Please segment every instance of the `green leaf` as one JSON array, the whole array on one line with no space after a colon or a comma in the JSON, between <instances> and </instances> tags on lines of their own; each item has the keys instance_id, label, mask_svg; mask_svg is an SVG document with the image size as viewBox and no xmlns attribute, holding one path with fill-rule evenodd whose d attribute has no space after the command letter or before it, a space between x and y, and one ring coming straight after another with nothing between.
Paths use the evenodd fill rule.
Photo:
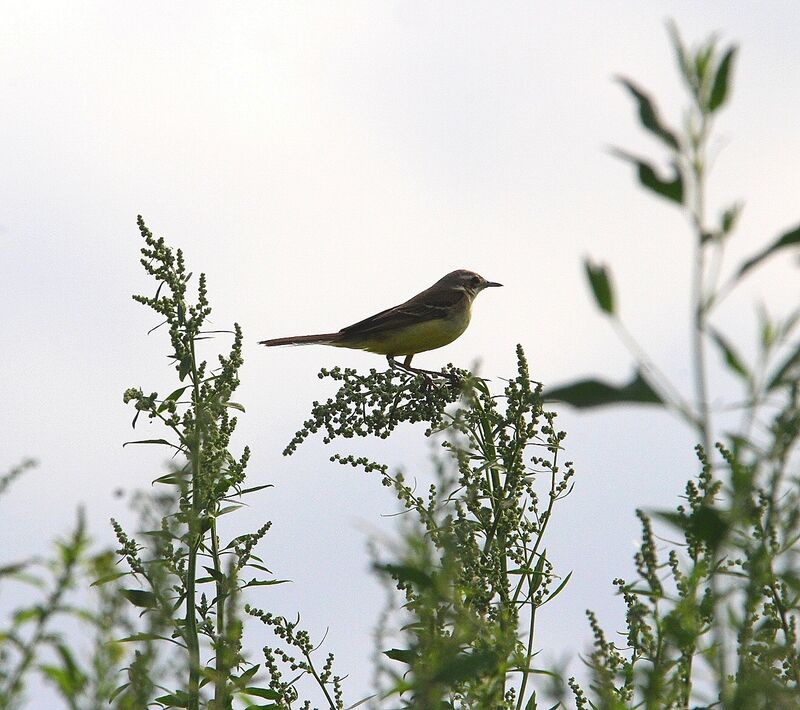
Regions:
<instances>
[{"instance_id":1,"label":"green leaf","mask_svg":"<svg viewBox=\"0 0 800 710\"><path fill-rule=\"evenodd\" d=\"M708 107L710 112L713 112L720 108L727 98L729 87L732 65L737 51L737 47L733 45L726 53L718 66L711 93Z\"/></svg>"},{"instance_id":2,"label":"green leaf","mask_svg":"<svg viewBox=\"0 0 800 710\"><path fill-rule=\"evenodd\" d=\"M268 688L248 687L243 689L241 692L258 697L270 700L281 700L282 696L280 692Z\"/></svg>"},{"instance_id":3,"label":"green leaf","mask_svg":"<svg viewBox=\"0 0 800 710\"><path fill-rule=\"evenodd\" d=\"M572 575L572 570L564 578L558 586L547 598L544 603L551 601L554 598L563 590L569 581Z\"/></svg>"},{"instance_id":4,"label":"green leaf","mask_svg":"<svg viewBox=\"0 0 800 710\"><path fill-rule=\"evenodd\" d=\"M178 388L174 391L164 399L160 405L157 410L159 413L164 411L168 405L169 401L177 401L182 394L188 389L190 385L189 385Z\"/></svg>"},{"instance_id":5,"label":"green leaf","mask_svg":"<svg viewBox=\"0 0 800 710\"><path fill-rule=\"evenodd\" d=\"M13 622L15 626L20 625L32 620L39 620L42 615L42 609L38 607L30 607L32 608L23 609L16 611L13 615Z\"/></svg>"},{"instance_id":6,"label":"green leaf","mask_svg":"<svg viewBox=\"0 0 800 710\"><path fill-rule=\"evenodd\" d=\"M394 648L383 652L384 655L393 660L396 660L408 664L412 662L416 656L414 651L407 649L398 649Z\"/></svg>"},{"instance_id":7,"label":"green leaf","mask_svg":"<svg viewBox=\"0 0 800 710\"><path fill-rule=\"evenodd\" d=\"M15 575L19 572L25 569L27 563L21 562L19 563L14 563L4 566L0 567L0 577L4 576L8 576Z\"/></svg>"},{"instance_id":8,"label":"green leaf","mask_svg":"<svg viewBox=\"0 0 800 710\"><path fill-rule=\"evenodd\" d=\"M764 260L776 252L783 249L800 244L800 224L798 226L780 236L777 240L743 264L738 271L737 277L740 278Z\"/></svg>"},{"instance_id":9,"label":"green leaf","mask_svg":"<svg viewBox=\"0 0 800 710\"><path fill-rule=\"evenodd\" d=\"M91 583L91 587L97 586L101 586L109 582L113 581L131 573L128 572L114 572L100 577Z\"/></svg>"},{"instance_id":10,"label":"green leaf","mask_svg":"<svg viewBox=\"0 0 800 710\"><path fill-rule=\"evenodd\" d=\"M664 521L704 542L712 549L716 549L726 536L729 528L728 524L724 518L722 512L712 507L703 505L690 515L681 514L670 511L658 511L653 514Z\"/></svg>"},{"instance_id":11,"label":"green leaf","mask_svg":"<svg viewBox=\"0 0 800 710\"><path fill-rule=\"evenodd\" d=\"M191 370L192 366L192 361L191 356L187 354L180 361L178 369L179 378L180 382L184 380Z\"/></svg>"},{"instance_id":12,"label":"green leaf","mask_svg":"<svg viewBox=\"0 0 800 710\"><path fill-rule=\"evenodd\" d=\"M244 413L245 409L243 405L239 403L231 401L226 401L228 402L225 402L224 406L238 410Z\"/></svg>"},{"instance_id":13,"label":"green leaf","mask_svg":"<svg viewBox=\"0 0 800 710\"><path fill-rule=\"evenodd\" d=\"M791 384L797 380L800 369L800 344L795 348L771 376L767 385L767 391L771 391L783 385Z\"/></svg>"},{"instance_id":14,"label":"green leaf","mask_svg":"<svg viewBox=\"0 0 800 710\"><path fill-rule=\"evenodd\" d=\"M616 78L632 95L638 104L639 116L641 122L644 127L662 140L670 147L677 151L679 148L679 144L675 134L662 123L660 119L655 105L648 95L645 93L631 81L623 77Z\"/></svg>"},{"instance_id":15,"label":"green leaf","mask_svg":"<svg viewBox=\"0 0 800 710\"><path fill-rule=\"evenodd\" d=\"M186 482L189 477L187 472L183 471L174 471L159 477L153 480L151 484L179 485Z\"/></svg>"},{"instance_id":16,"label":"green leaf","mask_svg":"<svg viewBox=\"0 0 800 710\"><path fill-rule=\"evenodd\" d=\"M274 487L274 484L264 484L244 489L238 492L238 495L242 496L251 493L264 489L270 488Z\"/></svg>"},{"instance_id":17,"label":"green leaf","mask_svg":"<svg viewBox=\"0 0 800 710\"><path fill-rule=\"evenodd\" d=\"M260 663L252 666L239 675L232 675L231 678L235 687L240 688L245 686L255 675L260 667Z\"/></svg>"},{"instance_id":18,"label":"green leaf","mask_svg":"<svg viewBox=\"0 0 800 710\"><path fill-rule=\"evenodd\" d=\"M187 708L189 701L189 694L184 691L179 690L174 693L165 695L155 698L155 701L161 703L167 707Z\"/></svg>"},{"instance_id":19,"label":"green leaf","mask_svg":"<svg viewBox=\"0 0 800 710\"><path fill-rule=\"evenodd\" d=\"M546 549L541 553L533 572L534 577L535 577L530 585L530 592L531 596L535 593L542 584L544 576L543 571L546 559Z\"/></svg>"},{"instance_id":20,"label":"green leaf","mask_svg":"<svg viewBox=\"0 0 800 710\"><path fill-rule=\"evenodd\" d=\"M421 588L429 588L433 586L433 581L430 575L422 570L412 566L406 565L383 564L375 566L379 570L385 572L399 581L411 583Z\"/></svg>"},{"instance_id":21,"label":"green leaf","mask_svg":"<svg viewBox=\"0 0 800 710\"><path fill-rule=\"evenodd\" d=\"M494 670L497 663L497 655L491 651L481 651L475 650L470 653L461 653L457 655L450 661L444 664L442 668L434 675L434 679L439 682L450 683L455 683L483 675L489 671Z\"/></svg>"},{"instance_id":22,"label":"green leaf","mask_svg":"<svg viewBox=\"0 0 800 710\"><path fill-rule=\"evenodd\" d=\"M668 20L667 27L676 57L677 64L686 83L694 90L696 85L687 50L681 39L677 26L672 20Z\"/></svg>"},{"instance_id":23,"label":"green leaf","mask_svg":"<svg viewBox=\"0 0 800 710\"><path fill-rule=\"evenodd\" d=\"M728 235L734 228L742 211L743 205L740 203L736 203L722 213L720 221L720 231L723 236Z\"/></svg>"},{"instance_id":24,"label":"green leaf","mask_svg":"<svg viewBox=\"0 0 800 710\"><path fill-rule=\"evenodd\" d=\"M629 383L621 386L617 386L595 379L587 379L575 382L561 387L545 390L543 398L547 401L560 401L580 409L615 404L630 403L663 405L663 401L642 376L641 371L637 370Z\"/></svg>"},{"instance_id":25,"label":"green leaf","mask_svg":"<svg viewBox=\"0 0 800 710\"><path fill-rule=\"evenodd\" d=\"M156 598L154 594L145 590L129 589L122 589L121 592L124 597L132 604L137 607L152 608L156 606Z\"/></svg>"},{"instance_id":26,"label":"green leaf","mask_svg":"<svg viewBox=\"0 0 800 710\"><path fill-rule=\"evenodd\" d=\"M655 169L647 162L619 149L614 149L611 153L626 161L633 163L637 168L639 181L642 186L672 201L683 204L684 195L682 175L678 166L673 163L673 179L665 179L659 176Z\"/></svg>"},{"instance_id":27,"label":"green leaf","mask_svg":"<svg viewBox=\"0 0 800 710\"><path fill-rule=\"evenodd\" d=\"M157 634L142 632L118 639L119 643L139 642L144 641L161 640L170 642L182 647L184 647L184 645L175 639Z\"/></svg>"},{"instance_id":28,"label":"green leaf","mask_svg":"<svg viewBox=\"0 0 800 710\"><path fill-rule=\"evenodd\" d=\"M222 583L228 582L225 574L220 571L208 566L202 566L209 574L211 579L217 582Z\"/></svg>"},{"instance_id":29,"label":"green leaf","mask_svg":"<svg viewBox=\"0 0 800 710\"><path fill-rule=\"evenodd\" d=\"M725 362L729 369L741 376L744 379L750 379L750 373L735 350L720 332L712 328L709 329L710 336L722 353Z\"/></svg>"},{"instance_id":30,"label":"green leaf","mask_svg":"<svg viewBox=\"0 0 800 710\"><path fill-rule=\"evenodd\" d=\"M282 584L290 582L291 580L284 579L266 580L259 580L254 578L239 587L239 589L244 589L249 587L258 586L269 586Z\"/></svg>"},{"instance_id":31,"label":"green leaf","mask_svg":"<svg viewBox=\"0 0 800 710\"><path fill-rule=\"evenodd\" d=\"M605 265L595 265L589 259L585 259L584 265L589 284L598 306L602 311L610 315L614 314L614 296L609 273Z\"/></svg>"},{"instance_id":32,"label":"green leaf","mask_svg":"<svg viewBox=\"0 0 800 710\"><path fill-rule=\"evenodd\" d=\"M123 448L128 445L143 444L157 444L166 445L177 449L181 448L164 439L146 439L144 440L130 441L123 443Z\"/></svg>"},{"instance_id":33,"label":"green leaf","mask_svg":"<svg viewBox=\"0 0 800 710\"><path fill-rule=\"evenodd\" d=\"M129 687L130 683L126 682L115 689L110 695L108 701L111 705L119 694Z\"/></svg>"}]
</instances>

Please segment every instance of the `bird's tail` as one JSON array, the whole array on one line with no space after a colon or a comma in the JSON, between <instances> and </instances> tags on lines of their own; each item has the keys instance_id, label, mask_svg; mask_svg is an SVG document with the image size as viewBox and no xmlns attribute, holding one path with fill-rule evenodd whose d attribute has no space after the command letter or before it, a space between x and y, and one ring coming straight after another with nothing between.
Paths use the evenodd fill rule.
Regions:
<instances>
[{"instance_id":1,"label":"bird's tail","mask_svg":"<svg viewBox=\"0 0 800 710\"><path fill-rule=\"evenodd\" d=\"M341 337L341 333L331 333L327 334L323 334L285 337L261 341L258 343L269 347L274 346L292 345L315 344L335 345Z\"/></svg>"}]
</instances>

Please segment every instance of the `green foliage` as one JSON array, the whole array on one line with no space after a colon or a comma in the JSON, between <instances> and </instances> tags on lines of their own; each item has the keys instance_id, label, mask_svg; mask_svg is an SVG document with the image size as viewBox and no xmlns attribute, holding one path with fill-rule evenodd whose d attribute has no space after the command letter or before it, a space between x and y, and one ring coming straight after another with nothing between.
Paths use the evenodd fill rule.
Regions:
<instances>
[{"instance_id":1,"label":"green foliage","mask_svg":"<svg viewBox=\"0 0 800 710\"><path fill-rule=\"evenodd\" d=\"M666 378L623 326L609 267L587 260L584 266L593 298L634 354L634 376L621 386L592 377L548 390L547 398L581 407L629 403L667 407L690 426L697 436L700 473L686 484L684 499L674 510L636 511L642 528L633 581L613 580L626 608L624 642L614 642L591 611L587 612L593 639L587 684L536 664L536 624L542 607L556 599L571 577L557 574L544 542L556 505L572 491L573 467L563 459L563 440L518 347L517 373L500 389L451 365L434 378L395 371L323 369L319 376L339 384L335 396L313 404L310 417L285 448L286 455L317 433L327 444L360 438L386 439L402 425L421 425L427 438L440 443L429 484L421 494L405 474L366 456L334 452L331 461L373 473L393 493L403 514L397 539L374 553L374 570L392 592L379 632L378 693L348 706L465 710L537 710L542 695L551 695L550 710L568 706L567 691L576 709L664 709L778 710L800 706L800 561L800 477L796 468L800 428L800 307L780 318L758 309L757 354L750 363L740 342L711 323L715 310L741 281L770 258L800 245L800 227L789 229L724 274L723 251L735 232L743 204L734 201L711 220L706 215L707 154L714 119L730 98L737 48L719 48L716 38L688 49L673 24L669 31L689 103L679 130L668 124L651 95L630 79L619 80L634 100L641 126L665 149L669 173L621 149L614 153L635 166L641 187L683 210L692 226L693 256L691 341L694 394L686 396ZM343 675L334 672L333 654L316 663L317 646L300 623L245 602L248 590L280 584L254 552L271 525L222 541L216 522L265 485L246 487L249 448L234 453L232 443L242 405L232 399L239 385L243 334L234 324L231 348L211 366L198 355L204 341L221 332L205 329L211 312L204 275L192 301L183 255L152 235L139 217L144 269L158 283L152 296L133 297L158 313L167 328L176 381L165 396L132 386L123 397L135 409L134 428L142 416L163 426L164 436L127 443L166 446L175 463L153 482L165 493L140 498L142 531L133 536L112 520L118 553L91 553L82 518L50 559L16 562L0 567L0 582L30 585L33 600L12 612L0 630L0 710L21 707L33 677L45 680L68 708L260 708L310 710L313 701L302 697L309 684L325 708L344 710ZM721 432L708 383L708 351L715 352L741 390L742 424ZM263 647L263 663L252 662L243 651L246 626ZM85 630L85 648L69 642L61 627L65 619ZM30 465L25 464L0 477L0 494ZM74 599L90 578L89 599Z\"/></svg>"},{"instance_id":2,"label":"green foliage","mask_svg":"<svg viewBox=\"0 0 800 710\"><path fill-rule=\"evenodd\" d=\"M558 579L544 547L544 538L555 504L571 491L573 471L570 463L560 464L564 434L554 429L554 415L542 411L540 389L532 386L522 348L518 349L518 371L500 394L493 393L488 383L450 365L436 381L391 370L362 376L351 370L323 370L320 375L341 383L338 393L324 404L314 403L312 415L287 449L287 454L312 433L325 431L324 441L372 436L385 439L400 423L425 423L425 435L439 438L446 453L435 480L421 496L402 474L368 458L336 453L330 460L378 473L383 484L393 490L407 522L403 537L375 567L380 575L394 584L402 595L402 608L395 628L383 627L383 635L397 635L403 646L383 650L383 697L398 697L404 708L535 708L530 679L543 670L533 667L535 622L539 609L560 593L570 576Z\"/></svg>"},{"instance_id":3,"label":"green foliage","mask_svg":"<svg viewBox=\"0 0 800 710\"><path fill-rule=\"evenodd\" d=\"M109 552L92 552L82 510L70 536L55 542L53 554L49 558L28 560L0 566L0 579L4 593L12 583L22 585L28 591L27 604L11 611L0 629L0 708L7 710L24 706L26 690L38 682L49 685L66 706L75 710L90 710L106 705L118 678L119 669L126 657L125 648L115 639L130 629L123 607L124 602L114 584L92 589L90 596L85 593L91 579L104 575L113 577L113 555ZM0 477L0 492L34 464L28 460ZM120 701L113 706L123 710L137 707ZM80 645L74 641L76 624L83 641Z\"/></svg>"},{"instance_id":4,"label":"green foliage","mask_svg":"<svg viewBox=\"0 0 800 710\"><path fill-rule=\"evenodd\" d=\"M567 402L577 408L591 408L603 405L626 403L651 404L662 404L663 402L659 394L655 392L642 374L641 370L637 370L629 382L620 386L610 384L604 381L592 378L582 380L560 387L549 389L546 396L549 400Z\"/></svg>"},{"instance_id":5,"label":"green foliage","mask_svg":"<svg viewBox=\"0 0 800 710\"><path fill-rule=\"evenodd\" d=\"M690 402L668 381L623 326L618 313L602 297L610 282L608 273L587 267L590 286L601 312L608 315L637 360L637 384L657 396L639 401L668 407L693 428L700 440L701 474L687 483L684 502L673 511L637 512L642 525L642 542L636 557L636 581L614 580L627 608L624 647L610 641L592 612L588 612L595 643L588 661L592 676L588 693L574 678L568 680L576 708L729 708L739 710L798 707L800 703L800 647L796 628L800 619L800 567L795 548L800 536L800 479L795 468L800 432L800 343L796 338L800 307L783 319L773 320L762 307L759 311L758 360L748 364L731 337L709 322L714 310L745 276L772 255L800 244L800 229L793 228L721 277L724 247L735 230L741 203L722 211L713 227L706 217L707 147L714 117L729 97L736 47L719 50L714 38L691 50L685 47L674 25L669 29L689 100L681 132L664 123L652 98L629 80L622 81L637 102L642 128L659 137L669 150L678 175L671 185L650 178L646 163L639 161L641 185L682 205L694 230L691 339L695 397ZM725 443L712 448L719 414L710 404L706 351L712 346L743 391L743 425L720 435ZM611 388L596 380L583 380L548 391L549 398L582 407L635 402L626 388ZM654 520L667 528L666 537L672 541L666 549L653 530ZM706 458L717 449L717 461ZM688 187L679 195L677 184Z\"/></svg>"},{"instance_id":6,"label":"green foliage","mask_svg":"<svg viewBox=\"0 0 800 710\"><path fill-rule=\"evenodd\" d=\"M221 332L205 330L211 311L204 274L199 275L196 300L190 301L187 288L191 280L181 250L173 251L162 238L155 238L139 217L139 228L144 241L142 266L158 283L154 296L136 295L134 299L159 313L168 329L172 360L179 385L165 397L133 387L124 393L124 401L135 406L134 428L141 415L164 424L168 437L133 441L128 444L156 444L170 448L176 463L170 472L153 481L170 492L149 502L150 522L137 540L112 521L119 544L118 552L138 586L122 589L119 594L139 612L148 626L124 640L140 647L134 663L129 668L129 682L116 689L116 698L136 697L140 706L224 709L233 707L234 699L269 698L278 702L264 707L291 708L299 698L294 679L286 684L276 683L277 668L266 649L269 687L263 689L254 682L260 665L249 662L242 651L243 624L239 599L246 589L279 584L253 550L271 527L268 522L255 532L240 534L224 544L218 533L217 519L240 508L243 497L270 486L244 487L250 452L246 445L240 455L231 452L231 442L238 421L234 413L245 409L231 399L239 384L238 371L242 364L242 330L234 324L232 345L227 355L219 354L214 369L197 355L201 342ZM154 646L168 644L175 664L171 674L176 689L165 692L164 685L148 684ZM272 629L290 647L295 639L282 636L283 627ZM327 698L327 679L314 676Z\"/></svg>"}]
</instances>

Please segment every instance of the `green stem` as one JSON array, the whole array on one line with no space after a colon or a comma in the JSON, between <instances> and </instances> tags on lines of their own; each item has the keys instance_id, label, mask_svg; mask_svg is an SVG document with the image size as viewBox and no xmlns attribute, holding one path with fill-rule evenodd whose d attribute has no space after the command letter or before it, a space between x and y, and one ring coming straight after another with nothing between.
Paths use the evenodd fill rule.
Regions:
<instances>
[{"instance_id":1,"label":"green stem","mask_svg":"<svg viewBox=\"0 0 800 710\"><path fill-rule=\"evenodd\" d=\"M185 635L189 656L188 710L199 710L200 690L200 664L199 641L196 618L196 579L197 557L201 536L199 523L200 511L199 493L200 489L202 440L201 427L201 412L200 395L194 343L193 337L191 342L194 418L194 435L190 451L192 471L191 492L191 501L192 511L189 523L188 538L189 542L186 592Z\"/></svg>"},{"instance_id":2,"label":"green stem","mask_svg":"<svg viewBox=\"0 0 800 710\"><path fill-rule=\"evenodd\" d=\"M226 627L226 602L228 594L228 584L234 580L223 576L220 562L219 545L216 526L216 519L212 519L211 530L212 553L213 565L216 572L215 581L217 605L216 622L216 650L215 667L216 671L215 684L215 709L222 710L229 708L230 704L227 681L230 667L228 631Z\"/></svg>"}]
</instances>

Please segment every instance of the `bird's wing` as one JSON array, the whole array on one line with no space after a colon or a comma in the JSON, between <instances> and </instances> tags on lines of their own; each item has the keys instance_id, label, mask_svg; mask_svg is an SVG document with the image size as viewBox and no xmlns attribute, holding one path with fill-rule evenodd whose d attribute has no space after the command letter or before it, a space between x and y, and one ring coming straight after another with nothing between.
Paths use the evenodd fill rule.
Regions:
<instances>
[{"instance_id":1,"label":"bird's wing","mask_svg":"<svg viewBox=\"0 0 800 710\"><path fill-rule=\"evenodd\" d=\"M466 293L460 290L444 291L429 293L430 289L422 292L403 304L388 309L340 330L342 334L351 336L371 333L384 328L400 328L431 320L447 317L454 308L467 297Z\"/></svg>"}]
</instances>

